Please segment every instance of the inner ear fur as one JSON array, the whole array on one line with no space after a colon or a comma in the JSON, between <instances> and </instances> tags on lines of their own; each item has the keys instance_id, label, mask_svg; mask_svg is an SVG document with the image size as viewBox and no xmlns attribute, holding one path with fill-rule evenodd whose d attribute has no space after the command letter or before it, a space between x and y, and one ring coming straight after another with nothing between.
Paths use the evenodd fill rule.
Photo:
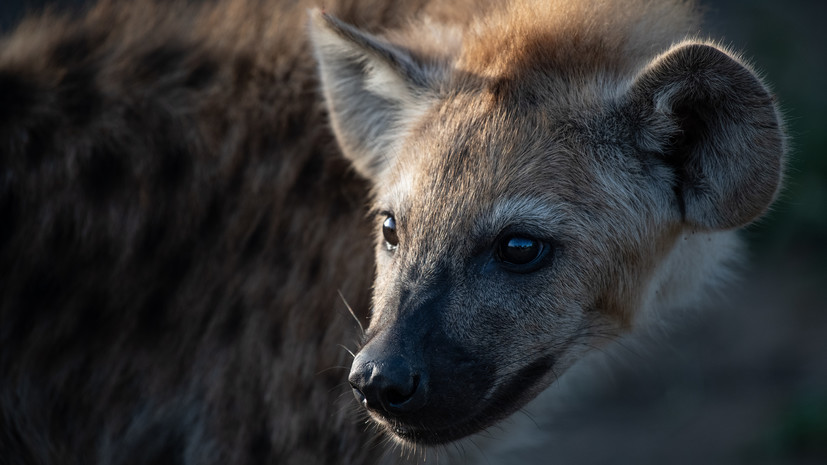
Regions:
<instances>
[{"instance_id":1,"label":"inner ear fur","mask_svg":"<svg viewBox=\"0 0 827 465\"><path fill-rule=\"evenodd\" d=\"M705 43L687 42L678 45L653 60L635 79L624 99L624 111L631 116L639 148L670 167L674 175L672 187L683 221L691 227L703 230L723 230L742 226L754 220L766 211L774 199L781 183L785 140L774 98L756 75L738 59L718 47Z\"/></svg>"},{"instance_id":2,"label":"inner ear fur","mask_svg":"<svg viewBox=\"0 0 827 465\"><path fill-rule=\"evenodd\" d=\"M368 179L377 180L392 162L395 146L401 139L408 124L425 110L430 99L427 74L406 49L360 30L316 9L310 11L310 36L318 63L322 88L332 127L340 146L357 171Z\"/></svg>"}]
</instances>

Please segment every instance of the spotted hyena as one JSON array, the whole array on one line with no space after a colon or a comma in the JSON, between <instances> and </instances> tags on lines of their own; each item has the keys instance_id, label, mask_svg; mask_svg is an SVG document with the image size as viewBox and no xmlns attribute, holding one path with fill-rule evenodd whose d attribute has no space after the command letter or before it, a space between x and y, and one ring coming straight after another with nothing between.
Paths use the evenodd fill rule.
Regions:
<instances>
[{"instance_id":1,"label":"spotted hyena","mask_svg":"<svg viewBox=\"0 0 827 465\"><path fill-rule=\"evenodd\" d=\"M780 181L784 141L772 96L738 56L709 42L684 39L697 26L694 10L683 2L521 1L517 2L217 0L200 4L146 0L103 1L74 18L43 14L26 20L0 42L0 455L6 463L372 463L384 459L382 440L360 421L347 382L375 421L402 443L437 444L474 433L514 411L577 359L585 348L632 327L642 314L692 303L738 249L732 230L757 218L772 201ZM361 335L343 299L368 329ZM352 365L347 349L363 337Z\"/></svg>"}]
</instances>

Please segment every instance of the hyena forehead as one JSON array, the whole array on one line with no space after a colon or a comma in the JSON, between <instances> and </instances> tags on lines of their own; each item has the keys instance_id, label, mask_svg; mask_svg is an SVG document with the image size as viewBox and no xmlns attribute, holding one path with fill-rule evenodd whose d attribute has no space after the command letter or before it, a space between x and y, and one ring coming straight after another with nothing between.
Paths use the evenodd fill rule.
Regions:
<instances>
[{"instance_id":1,"label":"hyena forehead","mask_svg":"<svg viewBox=\"0 0 827 465\"><path fill-rule=\"evenodd\" d=\"M422 227L453 229L464 234L480 236L495 234L510 225L519 226L523 223L535 223L550 227L563 220L576 221L578 206L589 212L607 210L607 195L621 196L615 185L620 181L616 176L607 183L605 172L620 172L598 164L585 131L575 119L587 120L589 110L572 111L560 105L556 114L535 106L518 106L519 99L494 101L482 93L441 104L424 117L397 152L394 165L375 184L375 208L396 215L402 229Z\"/></svg>"}]
</instances>

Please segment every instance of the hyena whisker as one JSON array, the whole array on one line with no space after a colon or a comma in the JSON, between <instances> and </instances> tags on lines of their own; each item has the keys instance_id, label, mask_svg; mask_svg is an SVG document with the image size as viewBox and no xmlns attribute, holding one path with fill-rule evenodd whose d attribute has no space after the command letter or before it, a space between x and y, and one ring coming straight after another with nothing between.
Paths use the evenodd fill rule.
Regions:
<instances>
[{"instance_id":1,"label":"hyena whisker","mask_svg":"<svg viewBox=\"0 0 827 465\"><path fill-rule=\"evenodd\" d=\"M600 339L608 341L612 347L616 347L622 349L626 354L634 357L639 360L645 359L645 356L641 352L624 340L620 338L617 334L609 333L582 333L583 338L587 339ZM589 345L589 347L600 351L603 353L610 353L610 351L606 351L607 346L601 346Z\"/></svg>"},{"instance_id":2,"label":"hyena whisker","mask_svg":"<svg viewBox=\"0 0 827 465\"><path fill-rule=\"evenodd\" d=\"M341 291L341 290L337 289L338 294L345 306L348 311L353 318L357 323L361 334L364 334L365 332L364 328L361 322L348 302Z\"/></svg>"},{"instance_id":3,"label":"hyena whisker","mask_svg":"<svg viewBox=\"0 0 827 465\"><path fill-rule=\"evenodd\" d=\"M350 370L350 367L340 366L334 366L326 368L325 368L315 373L316 376L323 374L329 371L336 370Z\"/></svg>"},{"instance_id":4,"label":"hyena whisker","mask_svg":"<svg viewBox=\"0 0 827 465\"><path fill-rule=\"evenodd\" d=\"M537 429L541 429L539 424L531 413L524 407L520 408L517 412L521 414L527 418L528 420L532 422ZM555 374L555 379L556 377L556 372Z\"/></svg>"},{"instance_id":5,"label":"hyena whisker","mask_svg":"<svg viewBox=\"0 0 827 465\"><path fill-rule=\"evenodd\" d=\"M467 453L464 442L455 442L450 444L456 452L456 454L462 458L465 462L467 455ZM450 453L449 452L447 444L444 449L446 454ZM473 437L469 437L467 442L473 443Z\"/></svg>"},{"instance_id":6,"label":"hyena whisker","mask_svg":"<svg viewBox=\"0 0 827 465\"><path fill-rule=\"evenodd\" d=\"M336 396L336 402L342 399L346 396L352 396L352 390L349 385L347 385L343 384L333 388L327 392L332 393L338 389L342 391ZM347 408L352 408L352 406L348 405Z\"/></svg>"},{"instance_id":7,"label":"hyena whisker","mask_svg":"<svg viewBox=\"0 0 827 465\"><path fill-rule=\"evenodd\" d=\"M338 346L339 347L343 349L353 358L357 357L356 356L355 353L348 348L342 344L337 344Z\"/></svg>"},{"instance_id":8,"label":"hyena whisker","mask_svg":"<svg viewBox=\"0 0 827 465\"><path fill-rule=\"evenodd\" d=\"M474 437L469 437L469 441L478 451L486 464L492 465L490 459L485 449L478 444ZM495 439L491 433L486 429L482 432L487 433L481 437L486 437L489 439ZM464 457L468 454L465 450L465 445L463 444L463 449L462 453Z\"/></svg>"}]
</instances>

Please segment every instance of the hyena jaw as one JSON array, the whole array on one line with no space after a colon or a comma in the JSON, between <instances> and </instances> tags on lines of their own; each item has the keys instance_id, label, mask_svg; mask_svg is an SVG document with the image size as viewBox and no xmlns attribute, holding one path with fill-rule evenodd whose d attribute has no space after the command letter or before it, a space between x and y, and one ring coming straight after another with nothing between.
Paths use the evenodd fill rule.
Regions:
<instances>
[{"instance_id":1,"label":"hyena jaw","mask_svg":"<svg viewBox=\"0 0 827 465\"><path fill-rule=\"evenodd\" d=\"M740 248L735 231L762 215L773 201L782 179L786 140L773 96L757 76L737 55L711 42L687 38L695 30L696 14L685 1L581 2L524 1L490 9L474 22L423 27L421 22L379 38L318 11L311 12L311 32L332 127L344 153L373 187L377 267L370 324L349 376L356 397L375 421L402 443L440 444L480 431L524 405L591 347L671 308L696 305L706 290L720 282ZM460 27L462 40L435 54L440 40Z\"/></svg>"}]
</instances>

